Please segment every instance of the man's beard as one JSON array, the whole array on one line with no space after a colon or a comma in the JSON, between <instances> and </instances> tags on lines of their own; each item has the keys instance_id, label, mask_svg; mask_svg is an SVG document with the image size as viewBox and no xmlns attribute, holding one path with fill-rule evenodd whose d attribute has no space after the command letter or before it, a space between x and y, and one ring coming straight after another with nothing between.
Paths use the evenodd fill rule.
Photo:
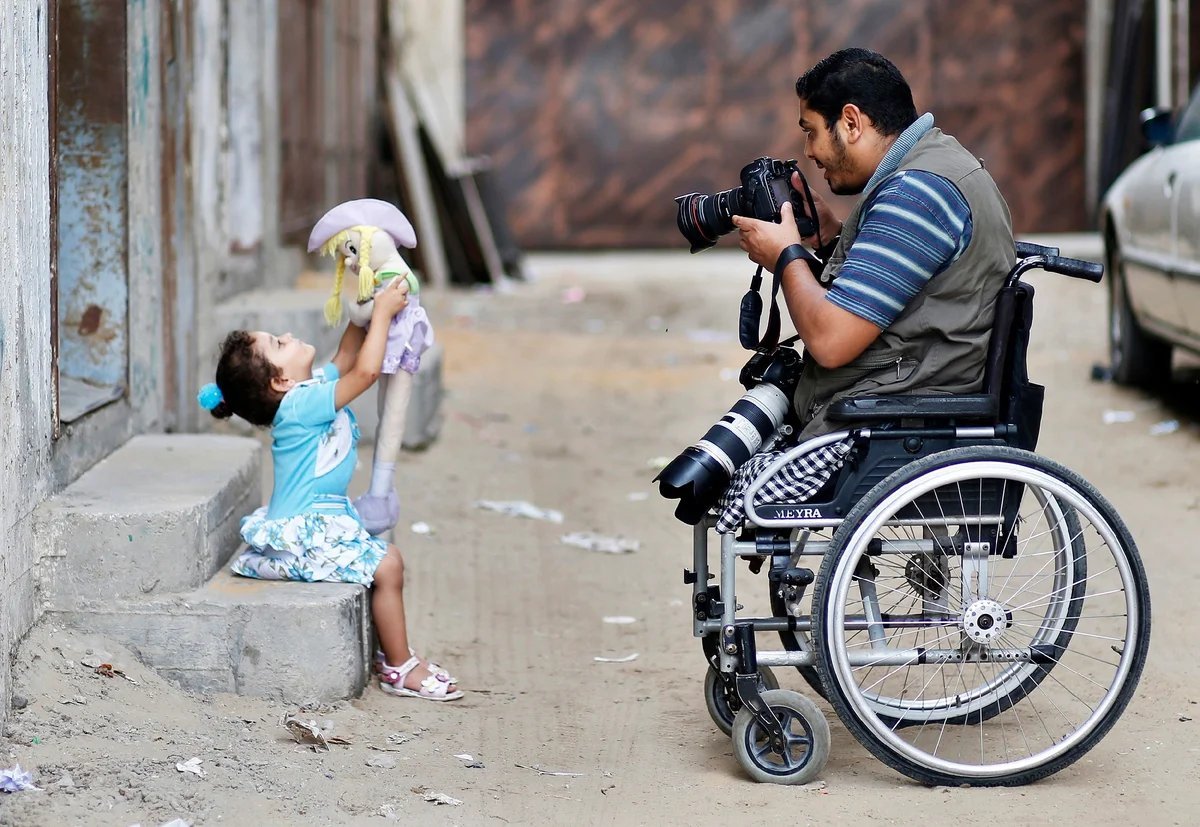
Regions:
<instances>
[{"instance_id":1,"label":"man's beard","mask_svg":"<svg viewBox=\"0 0 1200 827\"><path fill-rule=\"evenodd\" d=\"M847 170L846 147L835 129L831 134L831 141L834 153L830 163L825 165L827 169L841 173ZM836 195L857 195L863 191L865 184L835 184L831 179L829 183L831 192Z\"/></svg>"}]
</instances>

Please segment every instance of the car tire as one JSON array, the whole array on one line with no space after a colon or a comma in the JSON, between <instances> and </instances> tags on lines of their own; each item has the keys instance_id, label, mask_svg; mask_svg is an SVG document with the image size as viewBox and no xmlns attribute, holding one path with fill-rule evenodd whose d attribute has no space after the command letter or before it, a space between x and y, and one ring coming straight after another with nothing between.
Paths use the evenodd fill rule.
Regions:
<instances>
[{"instance_id":1,"label":"car tire","mask_svg":"<svg viewBox=\"0 0 1200 827\"><path fill-rule=\"evenodd\" d=\"M1109 238L1107 255L1109 279L1109 320L1108 331L1110 362L1113 379L1120 384L1154 388L1170 383L1172 345L1145 333L1137 322L1129 302L1123 262L1119 247L1113 239Z\"/></svg>"}]
</instances>

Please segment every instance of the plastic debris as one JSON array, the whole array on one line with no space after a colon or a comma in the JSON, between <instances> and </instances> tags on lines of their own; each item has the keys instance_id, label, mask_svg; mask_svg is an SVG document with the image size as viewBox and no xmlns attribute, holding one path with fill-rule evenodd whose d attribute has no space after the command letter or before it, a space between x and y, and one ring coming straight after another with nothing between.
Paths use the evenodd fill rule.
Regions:
<instances>
[{"instance_id":1,"label":"plastic debris","mask_svg":"<svg viewBox=\"0 0 1200 827\"><path fill-rule=\"evenodd\" d=\"M438 805L459 806L464 803L460 800L439 792L430 790L428 787L421 786L411 788L414 793L422 796L425 801Z\"/></svg>"},{"instance_id":2,"label":"plastic debris","mask_svg":"<svg viewBox=\"0 0 1200 827\"><path fill-rule=\"evenodd\" d=\"M485 768L484 763L470 754L456 754L454 757L464 762L464 768L479 769Z\"/></svg>"},{"instance_id":3,"label":"plastic debris","mask_svg":"<svg viewBox=\"0 0 1200 827\"><path fill-rule=\"evenodd\" d=\"M397 765L397 759L389 755L374 755L365 760L365 764L370 767L385 769L395 769Z\"/></svg>"},{"instance_id":4,"label":"plastic debris","mask_svg":"<svg viewBox=\"0 0 1200 827\"><path fill-rule=\"evenodd\" d=\"M607 624L625 625L635 623L637 619L631 616L603 616L603 622Z\"/></svg>"},{"instance_id":5,"label":"plastic debris","mask_svg":"<svg viewBox=\"0 0 1200 827\"><path fill-rule=\"evenodd\" d=\"M640 541L619 537L610 537L587 532L575 532L561 537L561 542L567 545L578 547L586 550L614 554L632 553L638 551L640 547Z\"/></svg>"},{"instance_id":6,"label":"plastic debris","mask_svg":"<svg viewBox=\"0 0 1200 827\"><path fill-rule=\"evenodd\" d=\"M1109 425L1117 423L1123 423L1135 421L1136 416L1135 412L1124 410L1105 410L1102 415L1102 420L1104 424Z\"/></svg>"},{"instance_id":7,"label":"plastic debris","mask_svg":"<svg viewBox=\"0 0 1200 827\"><path fill-rule=\"evenodd\" d=\"M38 791L42 789L34 785L32 773L22 770L18 763L7 769L0 769L0 792L11 793L29 790Z\"/></svg>"},{"instance_id":8,"label":"plastic debris","mask_svg":"<svg viewBox=\"0 0 1200 827\"><path fill-rule=\"evenodd\" d=\"M639 653L632 653L626 656L618 658L612 658L597 656L592 659L596 662L605 663L626 663L634 661L639 657Z\"/></svg>"},{"instance_id":9,"label":"plastic debris","mask_svg":"<svg viewBox=\"0 0 1200 827\"><path fill-rule=\"evenodd\" d=\"M176 770L183 773L190 773L195 775L200 778L206 777L206 771L200 767L202 760L198 757L193 757L182 763L176 763Z\"/></svg>"},{"instance_id":10,"label":"plastic debris","mask_svg":"<svg viewBox=\"0 0 1200 827\"><path fill-rule=\"evenodd\" d=\"M1153 436L1159 436L1173 433L1179 429L1180 425L1179 420L1167 420L1155 424L1150 428L1149 433Z\"/></svg>"},{"instance_id":11,"label":"plastic debris","mask_svg":"<svg viewBox=\"0 0 1200 827\"><path fill-rule=\"evenodd\" d=\"M475 502L476 507L501 513L511 516L540 520L561 524L564 518L561 512L550 509L544 509L537 507L526 501L502 501L480 500Z\"/></svg>"},{"instance_id":12,"label":"plastic debris","mask_svg":"<svg viewBox=\"0 0 1200 827\"><path fill-rule=\"evenodd\" d=\"M519 768L529 769L543 776L568 777L582 777L584 773L560 771L552 771L546 770L536 764L532 765L513 764Z\"/></svg>"},{"instance_id":13,"label":"plastic debris","mask_svg":"<svg viewBox=\"0 0 1200 827\"><path fill-rule=\"evenodd\" d=\"M176 818L171 821L160 826L162 827L192 827L192 824L180 818Z\"/></svg>"},{"instance_id":14,"label":"plastic debris","mask_svg":"<svg viewBox=\"0 0 1200 827\"><path fill-rule=\"evenodd\" d=\"M649 497L649 492L641 491L635 491L637 492L632 492L627 495L627 499L632 502L646 501Z\"/></svg>"},{"instance_id":15,"label":"plastic debris","mask_svg":"<svg viewBox=\"0 0 1200 827\"><path fill-rule=\"evenodd\" d=\"M431 535L433 531L432 527L427 523L423 522L414 522L411 526L412 533L420 535Z\"/></svg>"}]
</instances>

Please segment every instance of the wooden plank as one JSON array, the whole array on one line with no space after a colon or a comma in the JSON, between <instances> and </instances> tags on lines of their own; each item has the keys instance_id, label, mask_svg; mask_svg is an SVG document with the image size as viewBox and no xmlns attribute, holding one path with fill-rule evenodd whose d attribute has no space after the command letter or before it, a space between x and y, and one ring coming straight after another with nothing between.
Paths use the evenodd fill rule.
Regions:
<instances>
[{"instance_id":1,"label":"wooden plank","mask_svg":"<svg viewBox=\"0 0 1200 827\"><path fill-rule=\"evenodd\" d=\"M395 62L392 58L385 67L384 79L387 121L403 178L402 191L411 205L412 219L419 243L417 249L425 266L424 278L435 287L443 288L450 283L449 269L443 244L443 234L431 185L430 176L422 151L419 124Z\"/></svg>"}]
</instances>

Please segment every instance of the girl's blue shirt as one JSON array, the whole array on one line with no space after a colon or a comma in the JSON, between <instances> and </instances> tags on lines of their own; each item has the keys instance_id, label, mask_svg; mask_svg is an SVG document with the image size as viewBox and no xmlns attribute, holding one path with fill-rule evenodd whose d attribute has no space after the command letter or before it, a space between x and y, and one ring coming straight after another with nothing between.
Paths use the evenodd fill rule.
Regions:
<instances>
[{"instance_id":1,"label":"girl's blue shirt","mask_svg":"<svg viewBox=\"0 0 1200 827\"><path fill-rule=\"evenodd\" d=\"M283 397L272 426L274 486L267 514L268 520L285 519L307 512L319 495L346 495L356 463L356 449L359 438L359 430L352 412L347 407L337 410L334 404L336 384L340 376L336 366L330 364L315 371L312 379L297 384Z\"/></svg>"}]
</instances>

